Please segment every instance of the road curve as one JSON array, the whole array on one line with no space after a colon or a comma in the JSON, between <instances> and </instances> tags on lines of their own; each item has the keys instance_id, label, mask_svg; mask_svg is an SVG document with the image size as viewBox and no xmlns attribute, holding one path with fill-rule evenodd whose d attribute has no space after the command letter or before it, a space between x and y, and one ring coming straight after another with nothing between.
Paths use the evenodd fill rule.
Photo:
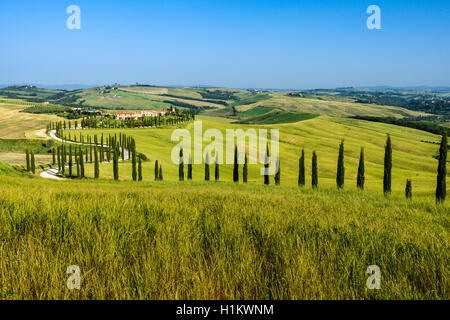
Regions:
<instances>
[{"instance_id":1,"label":"road curve","mask_svg":"<svg viewBox=\"0 0 450 320\"><path fill-rule=\"evenodd\" d=\"M57 180L65 180L65 178L60 177L57 175L59 171L58 168L52 168L41 172L40 176L43 178ZM91 146L89 144L85 144L83 143L64 140L56 136L56 130L52 130L49 132L49 136L53 139L60 142L71 144L87 146ZM131 158L127 149L124 149L124 156L127 161ZM102 145L98 144L97 146L99 147ZM69 168L69 166L65 166L65 168ZM108 147L109 146L103 145L104 147ZM119 161L124 161L121 159L119 159ZM78 128L76 129L80 129L82 128ZM108 162L104 162L102 163L106 163ZM122 150L121 147L120 150ZM71 166L74 167L76 166Z\"/></svg>"}]
</instances>

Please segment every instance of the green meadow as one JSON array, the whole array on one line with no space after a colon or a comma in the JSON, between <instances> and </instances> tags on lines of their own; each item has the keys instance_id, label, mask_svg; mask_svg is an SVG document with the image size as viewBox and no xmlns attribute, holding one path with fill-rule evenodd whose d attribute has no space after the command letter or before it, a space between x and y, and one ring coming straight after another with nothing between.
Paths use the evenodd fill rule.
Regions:
<instances>
[{"instance_id":1,"label":"green meadow","mask_svg":"<svg viewBox=\"0 0 450 320\"><path fill-rule=\"evenodd\" d=\"M335 183L339 143L343 138L345 142L345 160L346 172L345 189L356 190L356 176L361 146L365 148L366 190L382 194L384 150L387 134L391 135L393 146L393 194L403 195L406 179L412 179L414 196L433 198L438 161L433 157L438 155L439 145L421 141L439 142L439 136L422 131L403 127L352 119L321 116L313 119L293 123L266 125L252 125L234 124L229 119L201 116L195 119L202 121L203 132L210 128L219 129L225 135L225 129L269 129L279 129L280 141L280 157L281 179L283 185L296 185L298 176L298 162L302 149L305 149L306 159L307 185L310 186L311 156L313 151L317 151L319 172L319 187L333 187ZM83 130L82 135L107 135L122 132L135 138L138 152L143 153L151 160L143 163L143 178L149 181L154 179L154 161L158 160L159 164L163 166L163 173L165 180L178 181L178 166L171 161L171 151L179 143L170 141L175 127L170 128L145 128L100 130L102 129ZM249 182L253 184L263 184L263 178L260 174L261 164L250 164L249 169ZM232 181L232 165L220 165L221 181ZM120 180L131 180L131 165L124 163L120 165ZM204 181L204 165L193 165L193 181ZM112 178L113 173L111 164L101 164L101 177ZM193 122L179 127L189 129L194 144ZM93 177L93 165L89 165L86 169L88 177ZM79 135L80 131L70 130L71 135ZM210 143L204 142L204 148ZM213 174L214 165L210 165ZM70 131L65 131L66 138Z\"/></svg>"},{"instance_id":2,"label":"green meadow","mask_svg":"<svg viewBox=\"0 0 450 320\"><path fill-rule=\"evenodd\" d=\"M170 140L174 129L188 129L193 136L193 122L174 127L154 128L69 130L64 135L126 134L135 138L138 152L144 153L150 160L143 162L143 181L133 183L130 160L119 164L120 181L113 181L112 164L100 164L100 179L95 181L93 164L86 164L86 179L48 180L0 162L0 299L449 299L449 203L435 204L436 173L439 136L410 128L347 118L326 116L317 111L318 116L301 118L298 122L270 124L237 124L235 119L202 115L195 118L202 121L203 132L214 127L224 133L226 129L279 129L280 147L281 185L275 187L272 176L269 186L264 186L259 164L249 164L249 183L243 184L240 165L240 183L232 183L232 165L220 165L220 181L204 182L204 165L193 165L193 181L178 182L178 166L171 161L171 152L177 143ZM18 154L17 143L27 136L46 138L44 126L58 117L20 113L20 106L2 105L8 117L2 123L0 138L11 138L0 143L6 151ZM392 195L384 196L382 192L384 150L387 134L391 136L393 147ZM339 143L345 139L345 187L338 191L335 182ZM365 149L366 186L364 192L356 189L356 178L360 147ZM66 271L71 264L81 268L81 290L69 290L65 284L69 276ZM369 265L378 265L381 270L381 290L369 290L366 286ZM306 187L297 187L298 162L302 148L306 153ZM319 189L311 189L311 155L314 150L318 156ZM404 191L406 179L413 179L413 199L405 199ZM164 181L154 181L155 159L162 165ZM249 117L264 116L265 108L247 112ZM146 94L166 94L162 88L146 88ZM169 92L180 95L188 89ZM214 178L214 165L210 165L211 177ZM190 90L192 99L199 91ZM230 91L237 95L244 92Z\"/></svg>"},{"instance_id":3,"label":"green meadow","mask_svg":"<svg viewBox=\"0 0 450 320\"><path fill-rule=\"evenodd\" d=\"M64 181L0 177L0 298L5 299L449 299L448 256L449 222L448 207L437 206L432 199L408 200L401 197L384 198L373 192L338 191L333 188L314 190L292 186L269 187L253 184L186 182L158 182ZM368 265L378 265L381 270L381 290L368 290L366 286ZM68 290L66 268L75 264L81 269L81 290Z\"/></svg>"}]
</instances>

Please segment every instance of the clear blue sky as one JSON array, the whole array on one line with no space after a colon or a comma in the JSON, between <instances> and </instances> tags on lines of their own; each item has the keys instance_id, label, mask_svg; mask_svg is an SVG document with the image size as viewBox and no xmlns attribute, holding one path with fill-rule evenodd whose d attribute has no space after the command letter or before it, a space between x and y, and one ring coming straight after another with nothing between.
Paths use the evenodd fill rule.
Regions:
<instances>
[{"instance_id":1,"label":"clear blue sky","mask_svg":"<svg viewBox=\"0 0 450 320\"><path fill-rule=\"evenodd\" d=\"M209 85L233 87L284 88L303 88L388 85L399 86L429 85L434 86L450 86L450 1L424 0L367 1L351 0L274 0L270 1L262 0L182 0L108 1L86 0L56 1L37 0L33 1L0 1L0 83L80 84L143 83L162 85ZM73 3L81 8L81 30L67 30L66 25L66 8ZM382 30L367 30L367 7L372 4L381 6Z\"/></svg>"}]
</instances>

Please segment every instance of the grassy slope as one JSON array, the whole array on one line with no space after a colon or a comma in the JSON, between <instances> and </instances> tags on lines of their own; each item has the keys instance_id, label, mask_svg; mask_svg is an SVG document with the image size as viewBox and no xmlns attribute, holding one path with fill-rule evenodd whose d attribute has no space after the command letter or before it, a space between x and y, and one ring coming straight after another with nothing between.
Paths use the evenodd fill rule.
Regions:
<instances>
[{"instance_id":1,"label":"grassy slope","mask_svg":"<svg viewBox=\"0 0 450 320\"><path fill-rule=\"evenodd\" d=\"M236 185L232 183L206 183L144 182L89 182L10 179L0 177L0 238L4 241L0 249L0 298L15 299L220 299L360 299L365 298L388 299L434 298L449 299L448 266L449 208L436 206L433 201L394 199L389 200L371 193L339 192L335 190L313 190L287 186L273 187ZM380 266L382 273L382 290L365 290L367 267L373 264ZM82 274L82 289L70 291L66 288L67 267L74 264L80 266Z\"/></svg>"},{"instance_id":2,"label":"grassy slope","mask_svg":"<svg viewBox=\"0 0 450 320\"><path fill-rule=\"evenodd\" d=\"M20 111L30 106L28 105L14 104L4 103L0 101L0 111L1 115L0 122L0 138L7 139L18 139L29 138L27 139L41 138L45 138L45 129L47 124L52 121L58 121L62 119L57 116L53 115L21 113Z\"/></svg>"},{"instance_id":3,"label":"grassy slope","mask_svg":"<svg viewBox=\"0 0 450 320\"><path fill-rule=\"evenodd\" d=\"M420 141L439 141L439 137L422 131L396 126L344 118L322 117L295 123L260 126L242 125L232 125L228 119L205 117L196 118L203 120L203 132L209 128L216 128L224 132L228 128L278 128L280 132L280 155L282 184L295 185L297 181L298 167L298 158L303 147L306 152L307 185L310 185L311 154L313 150L317 151L319 162L319 186L334 187L339 143L341 139L345 140L346 188L355 189L360 147L365 147L366 171L366 183L367 189L381 194L382 186L385 134L391 134L393 143L393 192L398 195L403 195L406 178L413 179L413 191L415 196L433 197L435 185L437 162L432 156L437 155L439 146ZM135 137L139 151L145 153L152 161L144 163L144 180L153 180L154 159L162 164L165 179L174 181L178 179L178 167L171 162L171 150L177 144L170 140L174 128L157 129L126 129L121 131ZM251 183L262 184L262 178L259 174L260 165L249 165L249 179ZM232 165L222 165L220 173L222 181L232 181ZM121 179L130 179L131 175L130 165L125 163L120 165ZM194 165L194 180L202 180L204 176L204 169L202 165ZM112 165L104 164L101 168L102 177L112 178ZM120 131L108 130L84 130L83 134L115 133ZM93 176L93 169L91 165L86 168L87 176ZM193 123L189 123L186 128L193 130Z\"/></svg>"},{"instance_id":4,"label":"grassy slope","mask_svg":"<svg viewBox=\"0 0 450 320\"><path fill-rule=\"evenodd\" d=\"M5 176L10 177L30 177L29 175L20 169L18 168L16 168L8 164L1 162L0 163L0 176L5 177Z\"/></svg>"},{"instance_id":5,"label":"grassy slope","mask_svg":"<svg viewBox=\"0 0 450 320\"><path fill-rule=\"evenodd\" d=\"M6 176L14 173L9 169L0 179L0 237L3 241L0 251L0 298L18 299L91 298L176 299L270 299L343 298L350 299L373 298L450 298L448 278L449 202L442 206L435 205L433 196L437 163L431 156L437 154L438 146L419 141L439 141L435 135L407 128L342 118L320 117L302 122L262 126L243 126L247 128L280 128L282 187L264 187L259 172L260 165L250 165L250 184L202 182L204 166L194 166L194 182L176 183L178 167L170 162L172 128L122 130L136 138L138 149L149 155L152 161L144 163L144 183L125 181L54 181ZM311 150L317 150L319 158L319 191L296 187L298 157L302 146L307 150L307 184L309 180ZM394 148L393 195L387 199L380 195L385 134L391 133ZM338 192L334 187L338 144L342 137L346 142L346 189ZM366 147L366 168L367 190L363 193L354 191L359 146ZM365 290L367 265L378 264L382 271L382 291ZM67 265L78 264L82 271L82 290L66 290ZM197 117L202 120L204 128L242 128L223 118ZM152 182L154 159L159 159L163 166L165 182ZM413 177L413 201L404 200L403 193L405 179ZM122 163L120 167L121 179L131 178L131 163ZM221 180L232 181L232 166L221 166ZM112 166L104 164L101 169L102 178L112 178ZM87 175L93 176L93 165L87 165ZM84 134L102 130L85 130ZM184 126L192 130L192 123Z\"/></svg>"},{"instance_id":6,"label":"grassy slope","mask_svg":"<svg viewBox=\"0 0 450 320\"><path fill-rule=\"evenodd\" d=\"M287 111L317 114L342 117L357 115L384 116L400 117L409 116L418 116L420 113L397 107L383 106L368 104L362 104L337 100L327 97L322 100L306 98L290 97L286 96L286 93L271 93L272 98L241 107L241 110L246 110L250 108L258 106L273 107L279 107Z\"/></svg>"}]
</instances>

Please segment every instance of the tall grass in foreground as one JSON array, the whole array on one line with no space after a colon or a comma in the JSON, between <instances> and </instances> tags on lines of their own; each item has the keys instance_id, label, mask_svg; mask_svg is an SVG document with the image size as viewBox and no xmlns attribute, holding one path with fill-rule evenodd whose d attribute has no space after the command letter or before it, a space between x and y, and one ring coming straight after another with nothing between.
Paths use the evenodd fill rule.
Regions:
<instances>
[{"instance_id":1,"label":"tall grass in foreground","mask_svg":"<svg viewBox=\"0 0 450 320\"><path fill-rule=\"evenodd\" d=\"M449 218L447 205L436 205L432 199L428 202L341 190L315 190L282 186L276 188L259 185L191 182L179 183L157 182L134 184L129 182L83 181L59 182L0 177L0 298L5 299L449 299L448 264ZM367 267L374 264L381 267L381 290L366 290ZM80 265L82 278L81 290L68 290L66 269L70 265Z\"/></svg>"}]
</instances>

